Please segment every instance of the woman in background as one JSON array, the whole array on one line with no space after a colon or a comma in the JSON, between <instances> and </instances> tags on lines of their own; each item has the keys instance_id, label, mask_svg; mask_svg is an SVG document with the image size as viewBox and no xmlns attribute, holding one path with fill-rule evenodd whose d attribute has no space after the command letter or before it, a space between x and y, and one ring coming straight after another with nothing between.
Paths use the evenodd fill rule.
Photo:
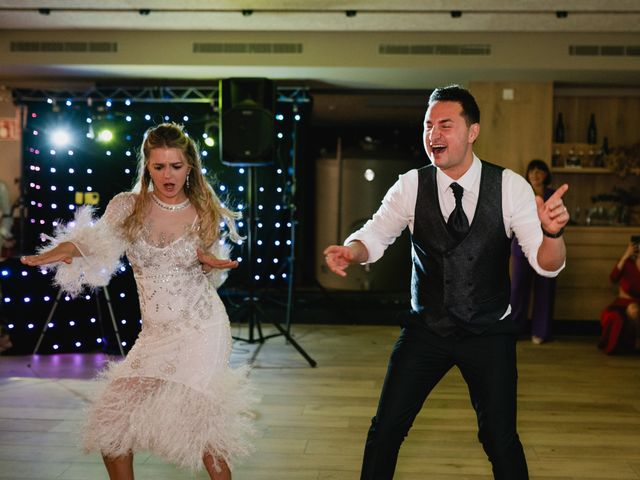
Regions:
<instances>
[{"instance_id":1,"label":"woman in background","mask_svg":"<svg viewBox=\"0 0 640 480\"><path fill-rule=\"evenodd\" d=\"M133 453L140 450L150 451L180 466L197 470L205 467L211 479L227 480L231 479L230 466L235 459L248 453L252 424L248 414L251 398L245 371L231 370L228 364L231 348L230 325L224 306L216 291L225 277L225 270L237 267L237 262L228 259L221 242L221 222L226 223L231 239L239 239L235 227L236 214L223 206L202 174L197 146L178 124L166 123L149 129L144 136L138 168L138 183L131 192L120 193L110 201L102 218L94 223L89 209L78 211L73 226L62 229L38 255L22 257L23 263L34 266L54 264L57 284L71 294L78 294L84 286L106 286L125 252L133 268L142 314L142 331L124 361L110 364L103 374L102 391L91 407L84 430L83 444L87 451L100 451L111 480L133 480Z\"/></svg>"},{"instance_id":2,"label":"woman in background","mask_svg":"<svg viewBox=\"0 0 640 480\"><path fill-rule=\"evenodd\" d=\"M640 237L634 236L620 259L611 272L610 277L612 282L618 284L618 297L601 313L601 324L602 332L599 346L607 355L619 351L627 351L640 350L640 316L639 312L640 296L640 259L638 242Z\"/></svg>"},{"instance_id":3,"label":"woman in background","mask_svg":"<svg viewBox=\"0 0 640 480\"><path fill-rule=\"evenodd\" d=\"M526 332L530 300L533 291L532 332L532 342L539 345L549 340L551 335L551 323L553 315L555 295L556 279L539 276L529 264L517 240L514 237L511 247L511 291L510 302L512 310L512 318L520 335ZM536 196L540 196L545 201L556 191L550 187L552 177L549 168L545 162L535 158L528 164L525 177L532 187Z\"/></svg>"}]
</instances>

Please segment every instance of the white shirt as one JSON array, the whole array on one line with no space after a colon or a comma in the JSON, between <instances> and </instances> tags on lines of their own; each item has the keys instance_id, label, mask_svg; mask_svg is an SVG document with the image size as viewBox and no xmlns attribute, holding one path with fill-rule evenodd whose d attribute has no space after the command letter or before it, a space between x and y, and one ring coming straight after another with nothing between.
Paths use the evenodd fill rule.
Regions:
<instances>
[{"instance_id":1,"label":"white shirt","mask_svg":"<svg viewBox=\"0 0 640 480\"><path fill-rule=\"evenodd\" d=\"M388 246L393 243L407 226L413 232L418 186L418 170L414 169L398 177L398 181L389 189L382 202L381 206L369 221L359 230L350 235L345 241L345 245L354 240L360 240L366 247L369 254L367 263L372 263L380 259ZM505 234L510 237L515 234L529 263L538 274L547 277L555 277L564 268L565 264L555 271L547 271L540 267L537 260L537 254L543 238L540 222L532 188L523 177L508 169L504 169L502 177L502 211ZM467 172L457 180L453 180L438 168L436 176L440 209L446 222L455 205L455 199L450 186L455 181L465 189L462 199L463 207L470 224L472 224L479 194L482 163L474 154L473 163Z\"/></svg>"}]
</instances>

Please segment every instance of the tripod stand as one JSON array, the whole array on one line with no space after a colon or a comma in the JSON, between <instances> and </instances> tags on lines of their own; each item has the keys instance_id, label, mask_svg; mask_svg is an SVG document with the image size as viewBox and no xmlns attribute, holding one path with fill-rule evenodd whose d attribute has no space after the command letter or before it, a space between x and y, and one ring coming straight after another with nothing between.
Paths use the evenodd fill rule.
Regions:
<instances>
[{"instance_id":1,"label":"tripod stand","mask_svg":"<svg viewBox=\"0 0 640 480\"><path fill-rule=\"evenodd\" d=\"M96 294L97 314L102 340L106 346L105 335L103 325L99 293L102 292L105 298L112 323L116 339L120 353L123 357L125 356L115 317L113 310L109 293L107 286L99 287L99 290ZM40 335L34 349L33 354L37 354L39 348L46 332L49 327L49 324L57 308L63 292L59 290L54 302L54 303L44 324Z\"/></svg>"},{"instance_id":2,"label":"tripod stand","mask_svg":"<svg viewBox=\"0 0 640 480\"><path fill-rule=\"evenodd\" d=\"M256 178L257 174L255 168L251 166L248 169L248 178L247 193L248 197L247 234L247 250L246 261L248 262L249 278L247 295L243 299L243 304L229 314L234 320L247 318L248 330L248 338L233 337L234 339L252 344L258 342L262 344L269 338L283 336L307 361L314 368L317 364L297 342L290 335L289 317L287 315L287 326L286 330L278 321L269 318L259 304L259 297L256 293L254 284L253 249L256 233ZM279 333L264 336L262 331L261 318L270 322ZM256 337L253 329L257 329L257 337Z\"/></svg>"}]
</instances>

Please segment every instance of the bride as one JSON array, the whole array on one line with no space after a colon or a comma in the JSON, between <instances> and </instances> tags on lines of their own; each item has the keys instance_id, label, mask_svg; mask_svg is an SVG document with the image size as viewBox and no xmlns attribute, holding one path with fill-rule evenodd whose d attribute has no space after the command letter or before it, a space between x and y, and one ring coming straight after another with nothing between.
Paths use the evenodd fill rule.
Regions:
<instances>
[{"instance_id":1,"label":"bride","mask_svg":"<svg viewBox=\"0 0 640 480\"><path fill-rule=\"evenodd\" d=\"M117 269L122 255L126 254L135 275L142 316L142 330L135 344L124 361L110 364L100 376L101 391L91 406L83 432L83 445L86 451L100 451L111 480L133 479L133 454L140 450L151 451L180 466L197 470L204 466L212 480L230 480L232 462L249 453L252 424L249 411L253 399L244 369L232 370L229 366L231 338L228 316L216 289L224 280L228 269L237 267L237 262L228 259L228 249L224 248L220 225L225 223L232 241L240 238L235 227L237 214L224 207L202 174L197 146L180 125L165 123L149 129L145 134L141 149L137 184L133 191L120 193L110 201L102 218L95 222L88 207L80 210L71 226L60 229L38 255L22 257L23 264L34 266L52 264L56 269L55 283L71 294L78 294L84 286L104 286Z\"/></svg>"}]
</instances>

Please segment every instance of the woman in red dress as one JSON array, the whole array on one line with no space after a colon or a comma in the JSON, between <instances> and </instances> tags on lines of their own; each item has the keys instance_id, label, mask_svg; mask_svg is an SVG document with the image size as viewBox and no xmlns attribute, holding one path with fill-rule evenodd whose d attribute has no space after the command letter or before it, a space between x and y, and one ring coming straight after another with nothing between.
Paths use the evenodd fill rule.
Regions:
<instances>
[{"instance_id":1,"label":"woman in red dress","mask_svg":"<svg viewBox=\"0 0 640 480\"><path fill-rule=\"evenodd\" d=\"M607 355L615 351L628 350L640 350L640 312L639 308L640 298L640 263L639 246L637 242L632 241L610 274L611 281L618 284L619 288L618 297L601 313L601 321L602 333L599 346Z\"/></svg>"}]
</instances>

